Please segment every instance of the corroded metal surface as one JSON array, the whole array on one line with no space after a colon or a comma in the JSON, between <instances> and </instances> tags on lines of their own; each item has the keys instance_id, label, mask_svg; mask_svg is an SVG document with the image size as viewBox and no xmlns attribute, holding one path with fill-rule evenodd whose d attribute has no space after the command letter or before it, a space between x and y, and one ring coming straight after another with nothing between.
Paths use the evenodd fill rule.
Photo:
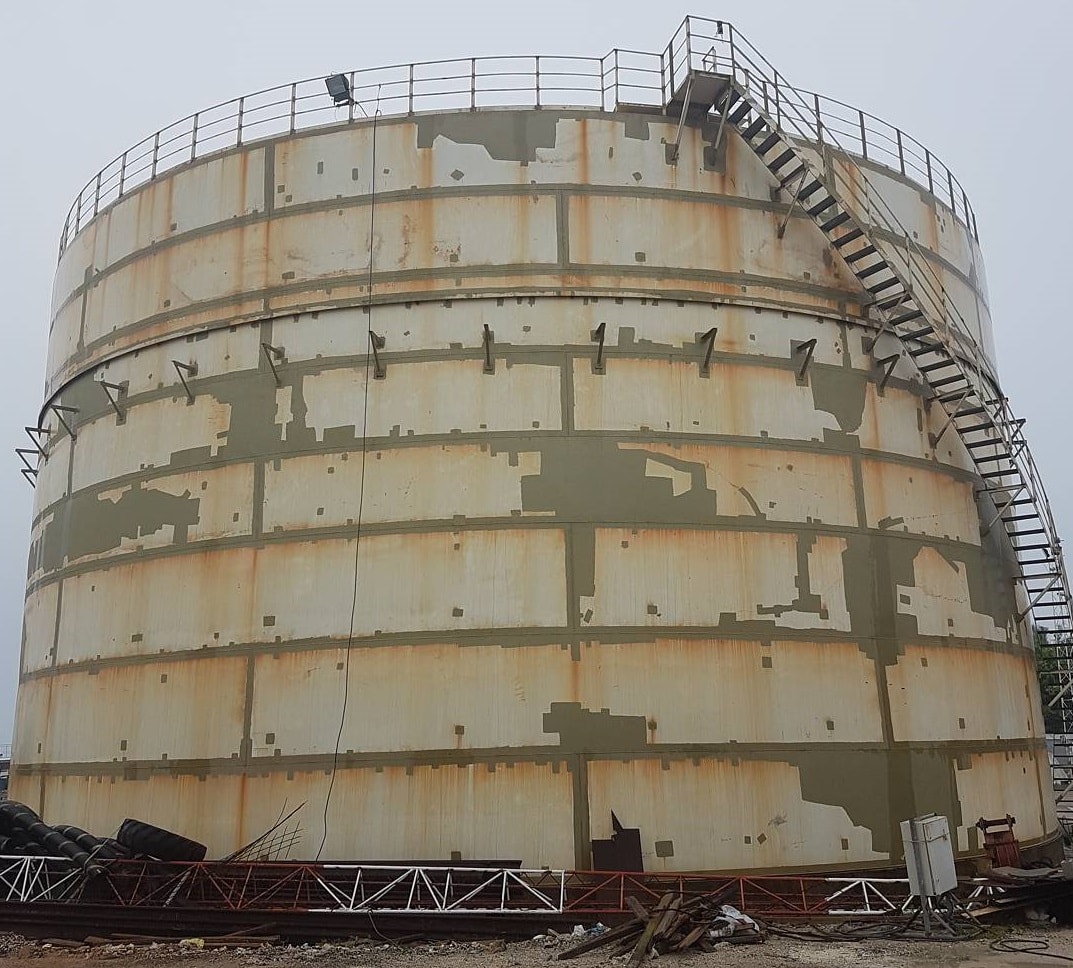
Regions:
<instances>
[{"instance_id":1,"label":"corroded metal surface","mask_svg":"<svg viewBox=\"0 0 1073 968\"><path fill-rule=\"evenodd\" d=\"M656 870L888 867L900 849L897 821L932 809L950 816L961 852L978 853L976 817L1015 813L1022 840L1041 845L1056 833L1032 652L1007 546L981 529L972 461L925 398L919 376L903 361L886 381L867 352L873 331L858 284L805 217L786 216L761 165L736 138L687 125L676 164L667 161L676 123L656 114L541 110L388 119L378 123L375 183L372 121L241 147L156 179L106 209L69 241L58 270L48 378L49 401L75 408L73 441L46 406L50 434L37 483L12 793L51 817L107 832L128 814L180 829L224 854L270 827L284 805L307 801L301 854L318 849L322 807L335 769L325 855L344 858L512 857L530 866L588 867L591 841L611 835L611 814L640 831L646 867ZM878 173L982 344L992 342L980 254L971 230L897 172ZM385 338L377 380L366 357L370 329ZM98 381L124 386L114 408Z\"/></svg>"}]
</instances>

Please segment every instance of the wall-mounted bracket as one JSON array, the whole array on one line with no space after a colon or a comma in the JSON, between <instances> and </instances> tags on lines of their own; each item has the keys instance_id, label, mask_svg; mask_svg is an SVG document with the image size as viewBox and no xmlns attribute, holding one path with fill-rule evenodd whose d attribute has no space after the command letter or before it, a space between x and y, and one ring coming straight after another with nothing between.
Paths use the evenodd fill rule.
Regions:
<instances>
[{"instance_id":1,"label":"wall-mounted bracket","mask_svg":"<svg viewBox=\"0 0 1073 968\"><path fill-rule=\"evenodd\" d=\"M797 375L799 381L804 381L807 376L807 372L813 357L814 352L818 342L816 337L802 342L795 347L794 354L803 354L804 358Z\"/></svg>"},{"instance_id":2,"label":"wall-mounted bracket","mask_svg":"<svg viewBox=\"0 0 1073 968\"><path fill-rule=\"evenodd\" d=\"M706 376L710 374L710 365L715 341L718 331L717 327L713 327L696 338L698 343L706 343L707 345L704 357L701 363L699 371L701 375Z\"/></svg>"},{"instance_id":3,"label":"wall-mounted bracket","mask_svg":"<svg viewBox=\"0 0 1073 968\"><path fill-rule=\"evenodd\" d=\"M956 405L953 410L947 413L947 418L943 425L937 434L930 436L930 442L933 448L937 446L942 437L952 424L970 394L971 389L967 389L956 399Z\"/></svg>"},{"instance_id":4,"label":"wall-mounted bracket","mask_svg":"<svg viewBox=\"0 0 1073 968\"><path fill-rule=\"evenodd\" d=\"M197 363L187 364L173 359L173 364L186 392L188 399L188 405L194 403L194 396L185 375L187 374L192 377L197 375L198 371Z\"/></svg>"},{"instance_id":5,"label":"wall-mounted bracket","mask_svg":"<svg viewBox=\"0 0 1073 968\"><path fill-rule=\"evenodd\" d=\"M718 153L725 131L727 116L731 108L730 99L732 87L728 86L722 98L722 107L720 111L720 119L715 139L711 147L713 156L717 157Z\"/></svg>"},{"instance_id":6,"label":"wall-mounted bracket","mask_svg":"<svg viewBox=\"0 0 1073 968\"><path fill-rule=\"evenodd\" d=\"M386 338L369 329L369 335L371 347L374 359L374 379L384 379L386 376L386 369L382 363L378 352L386 346Z\"/></svg>"},{"instance_id":7,"label":"wall-mounted bracket","mask_svg":"<svg viewBox=\"0 0 1073 968\"><path fill-rule=\"evenodd\" d=\"M125 421L125 413L120 404L126 395L127 389L126 385L111 383L102 379L99 382L117 416L120 422Z\"/></svg>"},{"instance_id":8,"label":"wall-mounted bracket","mask_svg":"<svg viewBox=\"0 0 1073 968\"><path fill-rule=\"evenodd\" d=\"M495 371L495 364L492 352L494 341L494 334L490 329L488 325L484 324L483 328L484 360L483 372L487 374L493 374Z\"/></svg>"},{"instance_id":9,"label":"wall-mounted bracket","mask_svg":"<svg viewBox=\"0 0 1073 968\"><path fill-rule=\"evenodd\" d=\"M72 441L76 439L76 435L72 428L68 423L64 416L65 412L73 415L79 412L78 408L56 404L51 404L50 408L55 414L57 418L68 434Z\"/></svg>"},{"instance_id":10,"label":"wall-mounted bracket","mask_svg":"<svg viewBox=\"0 0 1073 968\"><path fill-rule=\"evenodd\" d=\"M987 525L981 527L981 536L987 535L995 524L1000 520L1002 516L1025 489L1025 485L1022 484L1011 491L1005 501L1001 504L993 517Z\"/></svg>"},{"instance_id":11,"label":"wall-mounted bracket","mask_svg":"<svg viewBox=\"0 0 1073 968\"><path fill-rule=\"evenodd\" d=\"M597 373L605 373L605 366L603 356L605 342L606 328L606 323L601 322L597 328L590 333L590 339L594 342L598 343L597 354L594 362L593 371Z\"/></svg>"},{"instance_id":12,"label":"wall-mounted bracket","mask_svg":"<svg viewBox=\"0 0 1073 968\"><path fill-rule=\"evenodd\" d=\"M29 448L15 448L15 452L22 462L24 466L20 468L20 472L35 488L38 471L36 464L36 458L40 456L39 451ZM27 455L33 455L35 460L32 464Z\"/></svg>"},{"instance_id":13,"label":"wall-mounted bracket","mask_svg":"<svg viewBox=\"0 0 1073 968\"><path fill-rule=\"evenodd\" d=\"M1018 622L1023 621L1028 614L1050 591L1059 581L1060 575L1055 575L1047 585L1036 593L1030 600L1028 604L1018 615ZM1073 684L1073 678L1061 692L1066 692Z\"/></svg>"},{"instance_id":14,"label":"wall-mounted bracket","mask_svg":"<svg viewBox=\"0 0 1073 968\"><path fill-rule=\"evenodd\" d=\"M784 237L785 231L794 208L798 201L800 193L804 186L810 171L806 167L800 176L788 207L780 222L777 231L777 238L781 240Z\"/></svg>"},{"instance_id":15,"label":"wall-mounted bracket","mask_svg":"<svg viewBox=\"0 0 1073 968\"><path fill-rule=\"evenodd\" d=\"M692 72L687 79L684 95L681 116L678 123L673 143L669 147L667 153L668 161L673 164L677 162L679 153L681 139L687 115L690 107L693 84L693 76Z\"/></svg>"},{"instance_id":16,"label":"wall-mounted bracket","mask_svg":"<svg viewBox=\"0 0 1073 968\"><path fill-rule=\"evenodd\" d=\"M283 362L285 358L285 353L284 348L273 346L267 342L262 342L261 347L273 375L277 387L281 386L281 382L277 366L277 362Z\"/></svg>"},{"instance_id":17,"label":"wall-mounted bracket","mask_svg":"<svg viewBox=\"0 0 1073 968\"><path fill-rule=\"evenodd\" d=\"M895 354L893 355L878 359L875 361L878 367L883 369L884 373L878 385L880 391L884 390L894 371L898 362L901 358L901 354Z\"/></svg>"},{"instance_id":18,"label":"wall-mounted bracket","mask_svg":"<svg viewBox=\"0 0 1073 968\"><path fill-rule=\"evenodd\" d=\"M48 455L41 443L42 436L47 440L50 435L50 428L26 426L24 429L37 451L42 457L47 459Z\"/></svg>"}]
</instances>

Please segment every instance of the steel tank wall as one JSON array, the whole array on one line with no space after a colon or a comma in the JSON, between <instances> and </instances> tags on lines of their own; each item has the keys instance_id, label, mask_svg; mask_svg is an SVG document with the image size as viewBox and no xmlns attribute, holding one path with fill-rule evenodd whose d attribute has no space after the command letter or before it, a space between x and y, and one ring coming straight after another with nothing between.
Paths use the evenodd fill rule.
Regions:
<instances>
[{"instance_id":1,"label":"steel tank wall","mask_svg":"<svg viewBox=\"0 0 1073 968\"><path fill-rule=\"evenodd\" d=\"M961 852L978 852L976 818L1014 813L1022 842L1044 843L1056 833L1034 667L1006 548L981 530L971 460L925 402L919 379L904 360L882 386L859 288L811 222L794 212L781 239L776 230L785 212L762 165L733 137L713 149L714 128L686 128L677 165L667 161L675 124L658 115L540 110L429 115L334 127L220 154L161 177L101 213L64 250L57 274L46 393L73 413L73 440L56 419L37 483L11 793L53 819L107 832L128 814L180 829L223 854L262 832L287 804L306 803L299 857L316 853L347 691L324 855L339 858L514 858L532 866L589 867L591 841L611 835L611 814L640 831L647 870L883 866L899 856L898 820L932 810L951 816ZM881 175L902 220L919 234L976 337L991 345L979 248L959 221L930 195L890 172ZM384 336L383 379L366 380L368 328ZM117 410L97 382L124 386ZM708 371L702 335L716 329ZM605 327L602 367L593 333Z\"/></svg>"}]
</instances>

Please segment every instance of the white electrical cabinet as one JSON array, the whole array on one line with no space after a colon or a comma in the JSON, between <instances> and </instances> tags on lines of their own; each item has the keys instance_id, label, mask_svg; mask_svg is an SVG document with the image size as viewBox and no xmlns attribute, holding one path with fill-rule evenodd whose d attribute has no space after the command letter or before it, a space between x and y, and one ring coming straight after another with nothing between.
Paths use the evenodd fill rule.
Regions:
<instances>
[{"instance_id":1,"label":"white electrical cabinet","mask_svg":"<svg viewBox=\"0 0 1073 968\"><path fill-rule=\"evenodd\" d=\"M957 877L954 861L954 854L947 817L935 814L931 814L901 822L900 826L911 894L920 897L935 897L954 890L957 886Z\"/></svg>"}]
</instances>

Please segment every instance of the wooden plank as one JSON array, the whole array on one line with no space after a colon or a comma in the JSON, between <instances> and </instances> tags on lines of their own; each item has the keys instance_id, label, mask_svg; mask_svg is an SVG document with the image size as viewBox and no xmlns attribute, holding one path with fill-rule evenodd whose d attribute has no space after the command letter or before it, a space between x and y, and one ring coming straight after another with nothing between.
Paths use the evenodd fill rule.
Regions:
<instances>
[{"instance_id":1,"label":"wooden plank","mask_svg":"<svg viewBox=\"0 0 1073 968\"><path fill-rule=\"evenodd\" d=\"M667 907L656 929L653 940L656 940L664 937L675 920L679 910L682 900L681 895L674 895Z\"/></svg>"},{"instance_id":2,"label":"wooden plank","mask_svg":"<svg viewBox=\"0 0 1073 968\"><path fill-rule=\"evenodd\" d=\"M555 960L568 960L618 941L631 940L642 931L643 925L635 920L622 925L585 940L570 948L559 952Z\"/></svg>"},{"instance_id":3,"label":"wooden plank","mask_svg":"<svg viewBox=\"0 0 1073 968\"><path fill-rule=\"evenodd\" d=\"M646 924L650 917L650 915L648 911L635 896L630 895L625 898L626 904L634 915L641 921Z\"/></svg>"},{"instance_id":4,"label":"wooden plank","mask_svg":"<svg viewBox=\"0 0 1073 968\"><path fill-rule=\"evenodd\" d=\"M652 915L637 942L629 959L626 964L626 968L638 968L645 958L660 923L667 908L670 904L674 895L668 893L663 895L653 911Z\"/></svg>"},{"instance_id":5,"label":"wooden plank","mask_svg":"<svg viewBox=\"0 0 1073 968\"><path fill-rule=\"evenodd\" d=\"M685 950L691 947L704 937L709 928L708 924L703 924L694 928L679 942L670 950L677 952Z\"/></svg>"}]
</instances>

